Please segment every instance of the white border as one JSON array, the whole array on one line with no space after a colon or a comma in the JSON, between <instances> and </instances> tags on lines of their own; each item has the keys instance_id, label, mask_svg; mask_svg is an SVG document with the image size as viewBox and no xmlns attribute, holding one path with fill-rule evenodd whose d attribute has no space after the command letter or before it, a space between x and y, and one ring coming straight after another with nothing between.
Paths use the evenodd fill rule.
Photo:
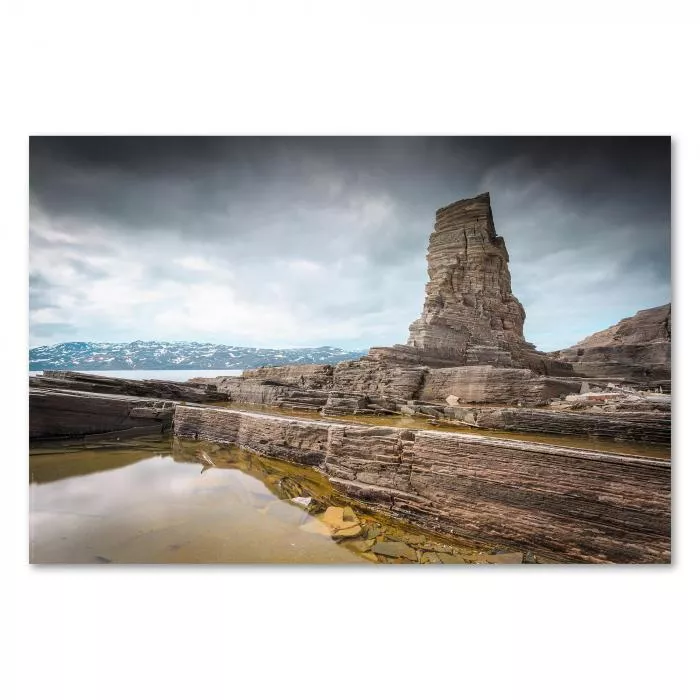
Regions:
<instances>
[{"instance_id":1,"label":"white border","mask_svg":"<svg viewBox=\"0 0 700 700\"><path fill-rule=\"evenodd\" d=\"M3 697L248 697L325 695L334 698L473 695L491 698L692 697L695 630L697 626L697 458L693 440L694 285L697 265L698 110L696 103L697 28L679 3L558 3L355 2L123 3L25 2L5 10L2 63L6 79L1 154L3 325L3 427L12 445L2 464L3 637L11 647ZM666 567L480 568L431 570L398 567L378 570L188 568L184 569L32 569L26 565L26 449L27 135L31 133L228 134L670 134L674 139L674 566Z\"/></svg>"}]
</instances>

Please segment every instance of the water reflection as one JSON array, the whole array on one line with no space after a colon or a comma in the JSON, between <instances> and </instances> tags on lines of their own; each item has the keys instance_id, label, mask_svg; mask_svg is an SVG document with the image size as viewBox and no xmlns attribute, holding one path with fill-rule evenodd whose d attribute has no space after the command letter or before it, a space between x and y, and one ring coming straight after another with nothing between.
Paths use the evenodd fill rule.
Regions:
<instances>
[{"instance_id":1,"label":"water reflection","mask_svg":"<svg viewBox=\"0 0 700 700\"><path fill-rule=\"evenodd\" d=\"M177 456L129 451L117 452L98 451L31 456L32 474L43 474L44 478L35 478L30 486L30 558L32 562L83 563L249 562L254 563L353 563L366 561L359 555L339 546L330 538L307 533L298 527L313 516L297 506L278 499L266 483L236 468L235 460L254 463L253 455L229 457L229 463L206 469L192 452L178 448ZM45 477L52 464L61 476L53 481Z\"/></svg>"},{"instance_id":2,"label":"water reflection","mask_svg":"<svg viewBox=\"0 0 700 700\"><path fill-rule=\"evenodd\" d=\"M306 467L254 455L232 446L176 439L171 442L144 439L126 444L104 444L87 449L70 445L36 448L30 456L30 559L32 563L370 563L474 563L495 554L494 550L424 532L396 520L367 510L367 506L335 491L323 475Z\"/></svg>"}]
</instances>

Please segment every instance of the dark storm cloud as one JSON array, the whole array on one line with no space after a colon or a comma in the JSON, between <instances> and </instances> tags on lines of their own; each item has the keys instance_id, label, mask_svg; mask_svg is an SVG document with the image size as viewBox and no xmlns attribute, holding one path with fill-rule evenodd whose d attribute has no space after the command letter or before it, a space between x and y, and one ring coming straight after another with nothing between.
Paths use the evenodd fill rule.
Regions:
<instances>
[{"instance_id":1,"label":"dark storm cloud","mask_svg":"<svg viewBox=\"0 0 700 700\"><path fill-rule=\"evenodd\" d=\"M47 310L34 322L77 325L87 339L99 317L103 340L112 332L165 336L176 323L185 331L229 342L295 344L324 342L355 346L405 341L408 324L419 315L426 276L425 252L436 209L455 200L490 190L496 227L509 246L514 290L528 310L527 335L546 349L564 346L645 306L665 303L670 298L670 142L668 138L388 137L384 138L34 137L29 141L33 271L49 279L60 309Z\"/></svg>"}]
</instances>

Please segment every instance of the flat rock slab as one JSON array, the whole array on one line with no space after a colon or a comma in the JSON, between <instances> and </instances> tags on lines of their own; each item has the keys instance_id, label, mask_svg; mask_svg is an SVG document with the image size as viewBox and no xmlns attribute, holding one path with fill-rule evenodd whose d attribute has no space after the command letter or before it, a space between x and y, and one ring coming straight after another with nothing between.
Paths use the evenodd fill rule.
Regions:
<instances>
[{"instance_id":1,"label":"flat rock slab","mask_svg":"<svg viewBox=\"0 0 700 700\"><path fill-rule=\"evenodd\" d=\"M356 537L360 535L362 531L362 527L358 524L354 524L349 527L335 530L332 535L334 539L343 539Z\"/></svg>"},{"instance_id":2,"label":"flat rock slab","mask_svg":"<svg viewBox=\"0 0 700 700\"><path fill-rule=\"evenodd\" d=\"M442 553L437 554L437 555L441 563L446 564L467 564L466 560L459 556L450 554Z\"/></svg>"},{"instance_id":3,"label":"flat rock slab","mask_svg":"<svg viewBox=\"0 0 700 700\"><path fill-rule=\"evenodd\" d=\"M502 564L523 564L523 552L512 552L510 553L504 553L489 555L482 555L477 558L477 563Z\"/></svg>"},{"instance_id":4,"label":"flat rock slab","mask_svg":"<svg viewBox=\"0 0 700 700\"><path fill-rule=\"evenodd\" d=\"M260 454L316 467L344 495L364 501L374 509L403 517L418 526L450 533L461 538L501 545L512 553L530 551L556 560L595 563L657 563L670 561L670 461L472 434L429 431L410 431L388 427L367 428L363 426L241 412L237 410L176 405L174 426L176 435L236 444ZM355 514L340 506L330 506L321 518L330 532L343 531L346 537L359 536ZM406 542L375 543L374 554L415 562L416 553ZM450 546L416 542L417 549L445 554L456 554ZM377 528L370 526L363 539L382 536ZM388 547L386 555L375 547Z\"/></svg>"},{"instance_id":5,"label":"flat rock slab","mask_svg":"<svg viewBox=\"0 0 700 700\"><path fill-rule=\"evenodd\" d=\"M64 391L29 388L29 439L82 437L94 435L127 437L152 433L162 433L171 431L174 412L174 402L126 396L106 395L74 391Z\"/></svg>"},{"instance_id":6,"label":"flat rock slab","mask_svg":"<svg viewBox=\"0 0 700 700\"><path fill-rule=\"evenodd\" d=\"M418 557L414 549L413 549L403 542L378 542L373 546L372 551L377 554L393 558L404 558L413 561L418 561Z\"/></svg>"}]
</instances>

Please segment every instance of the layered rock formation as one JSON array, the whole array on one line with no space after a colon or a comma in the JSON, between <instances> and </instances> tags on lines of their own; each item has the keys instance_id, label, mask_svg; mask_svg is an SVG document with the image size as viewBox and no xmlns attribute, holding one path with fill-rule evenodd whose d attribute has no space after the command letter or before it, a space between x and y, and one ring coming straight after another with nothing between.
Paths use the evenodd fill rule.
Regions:
<instances>
[{"instance_id":1,"label":"layered rock formation","mask_svg":"<svg viewBox=\"0 0 700 700\"><path fill-rule=\"evenodd\" d=\"M503 238L496 234L488 192L473 198L461 200L437 211L435 227L430 237L427 257L429 277L422 316L409 327L409 338L406 345L377 349L369 355L399 363L414 362L436 367L475 365L502 367L528 368L542 374L571 375L570 367L536 351L534 346L526 341L523 334L525 312L522 305L512 292L508 252Z\"/></svg>"},{"instance_id":2,"label":"layered rock formation","mask_svg":"<svg viewBox=\"0 0 700 700\"><path fill-rule=\"evenodd\" d=\"M431 235L427 255L429 276L423 313L410 327L408 344L371 348L366 357L337 364L273 367L247 371L238 379L217 379L217 386L228 393L232 401L322 410L330 415L377 410L397 411L405 401L444 401L449 394L464 402L539 406L562 394L579 391L580 382L551 379L572 376L571 366L536 350L523 336L524 309L511 290L508 253L503 238L496 235L489 193L461 200L437 211L434 231Z\"/></svg>"},{"instance_id":3,"label":"layered rock formation","mask_svg":"<svg viewBox=\"0 0 700 700\"><path fill-rule=\"evenodd\" d=\"M595 333L569 348L551 353L552 357L571 363L575 375L586 377L611 377L644 382L671 382L671 303L661 306L643 310L602 331Z\"/></svg>"},{"instance_id":4,"label":"layered rock formation","mask_svg":"<svg viewBox=\"0 0 700 700\"><path fill-rule=\"evenodd\" d=\"M670 562L670 493L671 473L669 461L558 447L544 444L449 433L288 418L223 409L179 405L175 407L174 431L177 436L235 444L262 455L308 465L326 474L338 491L431 529L533 551L560 561L601 562Z\"/></svg>"},{"instance_id":5,"label":"layered rock formation","mask_svg":"<svg viewBox=\"0 0 700 700\"><path fill-rule=\"evenodd\" d=\"M228 400L228 395L217 391L215 385L203 382L193 383L159 380L141 380L102 376L80 372L47 370L41 375L29 377L29 388L55 389L61 391L68 390L72 391L147 397L174 400L182 400L197 403L210 403Z\"/></svg>"},{"instance_id":6,"label":"layered rock formation","mask_svg":"<svg viewBox=\"0 0 700 700\"><path fill-rule=\"evenodd\" d=\"M552 399L580 390L581 381L540 375L529 369L476 366L433 368L417 365L397 365L385 360L379 361L368 357L361 360L344 362L334 366L307 366L306 374L299 375L286 366L247 371L243 377L220 377L210 380L235 403L277 406L281 408L316 410L329 415L364 412L397 412L411 400L444 404L448 396L455 396L463 403L538 406L545 405Z\"/></svg>"},{"instance_id":7,"label":"layered rock formation","mask_svg":"<svg viewBox=\"0 0 700 700\"><path fill-rule=\"evenodd\" d=\"M51 438L82 438L87 436L114 437L131 437L141 435L166 433L171 430L175 403L167 401L125 396L94 394L53 388L49 389L29 388L29 436L31 440Z\"/></svg>"}]
</instances>

